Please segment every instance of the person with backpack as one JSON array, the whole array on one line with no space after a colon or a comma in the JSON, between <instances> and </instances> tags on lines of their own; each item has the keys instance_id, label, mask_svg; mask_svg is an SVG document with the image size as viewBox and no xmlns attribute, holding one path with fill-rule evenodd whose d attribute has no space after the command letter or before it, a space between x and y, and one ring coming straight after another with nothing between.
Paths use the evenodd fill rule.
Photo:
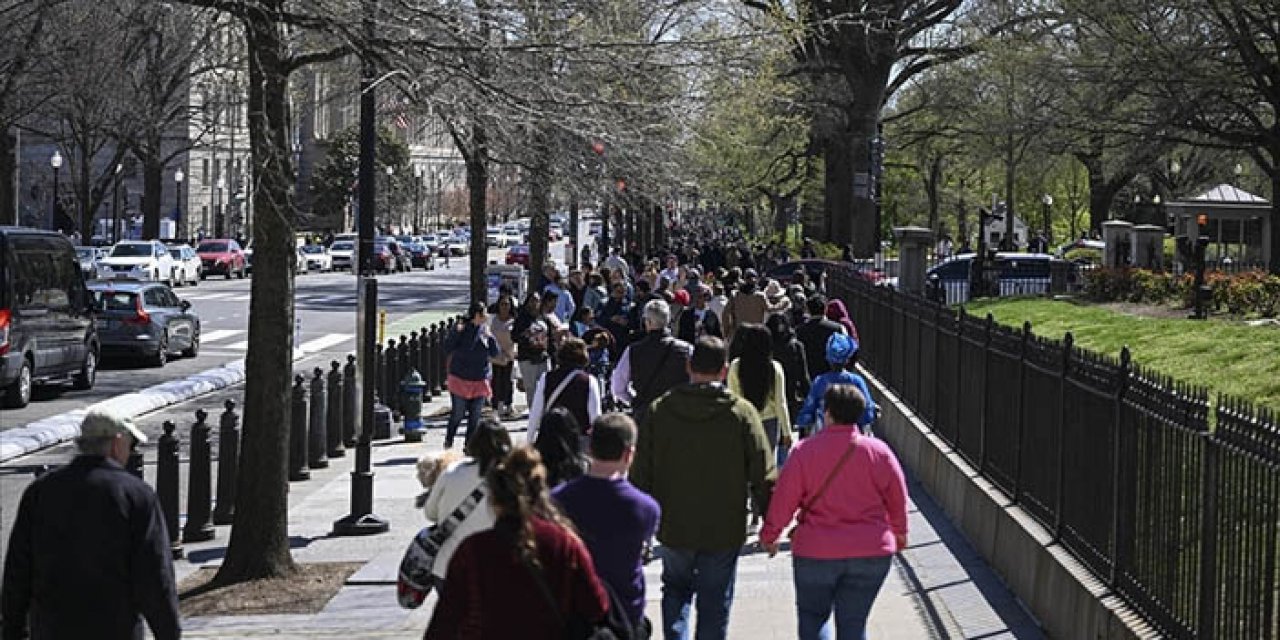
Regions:
<instances>
[{"instance_id":1,"label":"person with backpack","mask_svg":"<svg viewBox=\"0 0 1280 640\"><path fill-rule=\"evenodd\" d=\"M583 443L585 439L583 429L573 415L563 407L554 407L542 417L542 424L536 435L536 439L532 443L541 455L547 471L547 488L553 490L565 482L579 477L585 472L588 462L584 452Z\"/></svg>"},{"instance_id":2,"label":"person with backpack","mask_svg":"<svg viewBox=\"0 0 1280 640\"><path fill-rule=\"evenodd\" d=\"M637 421L642 421L649 409L649 404L675 386L687 382L689 378L687 366L693 348L688 343L671 336L668 326L670 321L670 308L664 300L656 299L646 304L643 313L643 320L646 331L642 339L634 342L624 350L611 377L611 391L617 401L632 403L633 415Z\"/></svg>"},{"instance_id":3,"label":"person with backpack","mask_svg":"<svg viewBox=\"0 0 1280 640\"><path fill-rule=\"evenodd\" d=\"M888 444L862 433L856 424L866 410L866 397L852 384L830 384L823 393L826 429L797 445L779 477L760 536L761 546L773 557L779 552L781 535L794 519L798 523L790 535L799 640L827 640L832 637L830 619L833 613L838 638L864 638L867 618L891 565L893 554L906 549L908 536L907 491L903 470Z\"/></svg>"},{"instance_id":4,"label":"person with backpack","mask_svg":"<svg viewBox=\"0 0 1280 640\"><path fill-rule=\"evenodd\" d=\"M855 386L864 398L864 411L855 422L864 433L870 433L870 428L876 417L878 409L863 378L853 371L859 348L857 340L842 333L837 333L830 336L826 348L825 361L830 367L829 371L817 376L812 383L810 391L796 419L796 423L804 434L810 435L823 428L821 420L825 416L823 402L827 388L834 384L849 384Z\"/></svg>"},{"instance_id":5,"label":"person with backpack","mask_svg":"<svg viewBox=\"0 0 1280 640\"><path fill-rule=\"evenodd\" d=\"M528 443L536 443L541 422L545 413L553 407L564 407L575 419L578 425L588 425L600 414L601 402L600 382L586 370L589 364L586 344L580 338L571 337L564 339L557 353L556 367L538 379L529 413L527 432Z\"/></svg>"}]
</instances>

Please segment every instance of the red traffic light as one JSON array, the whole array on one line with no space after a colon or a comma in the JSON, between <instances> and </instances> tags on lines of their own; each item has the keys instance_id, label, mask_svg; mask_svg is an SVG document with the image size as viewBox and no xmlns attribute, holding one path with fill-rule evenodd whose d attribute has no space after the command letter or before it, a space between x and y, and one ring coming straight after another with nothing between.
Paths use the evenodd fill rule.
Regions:
<instances>
[{"instance_id":1,"label":"red traffic light","mask_svg":"<svg viewBox=\"0 0 1280 640\"><path fill-rule=\"evenodd\" d=\"M591 146L593 152L599 155L603 155L605 151L605 146L603 142L599 141L594 141Z\"/></svg>"},{"instance_id":2,"label":"red traffic light","mask_svg":"<svg viewBox=\"0 0 1280 640\"><path fill-rule=\"evenodd\" d=\"M619 192L623 192L626 190L627 184L624 179L618 179L616 183L617 189Z\"/></svg>"}]
</instances>

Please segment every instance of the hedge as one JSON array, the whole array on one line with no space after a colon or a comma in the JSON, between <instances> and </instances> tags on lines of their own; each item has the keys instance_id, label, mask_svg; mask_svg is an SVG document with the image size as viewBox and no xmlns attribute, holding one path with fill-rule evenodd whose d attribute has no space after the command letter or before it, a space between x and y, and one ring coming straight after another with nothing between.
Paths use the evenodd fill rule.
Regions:
<instances>
[{"instance_id":1,"label":"hedge","mask_svg":"<svg viewBox=\"0 0 1280 640\"><path fill-rule=\"evenodd\" d=\"M1187 309L1194 305L1194 275L1188 273L1180 276L1143 269L1097 268L1085 272L1085 296L1092 300L1102 302L1124 301L1157 304L1175 304ZM1280 277L1257 269L1236 274L1213 272L1206 273L1206 284L1211 288L1213 306L1232 315L1247 316L1275 317L1280 310Z\"/></svg>"}]
</instances>

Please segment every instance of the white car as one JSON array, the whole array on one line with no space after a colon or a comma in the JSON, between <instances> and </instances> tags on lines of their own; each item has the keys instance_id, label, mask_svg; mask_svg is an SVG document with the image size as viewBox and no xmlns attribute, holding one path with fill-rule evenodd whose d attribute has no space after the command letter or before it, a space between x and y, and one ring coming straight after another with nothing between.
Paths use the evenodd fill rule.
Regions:
<instances>
[{"instance_id":1,"label":"white car","mask_svg":"<svg viewBox=\"0 0 1280 640\"><path fill-rule=\"evenodd\" d=\"M170 255L177 264L178 284L190 284L197 287L201 278L203 268L201 259L192 247L186 244L168 247Z\"/></svg>"},{"instance_id":2,"label":"white car","mask_svg":"<svg viewBox=\"0 0 1280 640\"><path fill-rule=\"evenodd\" d=\"M127 278L149 281L164 281L172 287L178 278L178 266L165 246L157 241L123 241L113 246L110 253L98 262L98 277L102 279Z\"/></svg>"},{"instance_id":3,"label":"white car","mask_svg":"<svg viewBox=\"0 0 1280 640\"><path fill-rule=\"evenodd\" d=\"M549 231L551 240L556 241L563 239L563 227L559 223L553 222L550 224Z\"/></svg>"},{"instance_id":4,"label":"white car","mask_svg":"<svg viewBox=\"0 0 1280 640\"><path fill-rule=\"evenodd\" d=\"M308 244L301 247L301 252L305 258L308 269L323 272L328 272L333 270L333 259L329 249L321 245Z\"/></svg>"},{"instance_id":5,"label":"white car","mask_svg":"<svg viewBox=\"0 0 1280 640\"><path fill-rule=\"evenodd\" d=\"M448 249L452 255L464 256L469 254L470 244L468 239L460 235L451 235L446 240Z\"/></svg>"},{"instance_id":6,"label":"white car","mask_svg":"<svg viewBox=\"0 0 1280 640\"><path fill-rule=\"evenodd\" d=\"M330 269L339 269L352 270L354 261L356 245L354 241L348 240L335 240L329 248L330 264Z\"/></svg>"}]
</instances>

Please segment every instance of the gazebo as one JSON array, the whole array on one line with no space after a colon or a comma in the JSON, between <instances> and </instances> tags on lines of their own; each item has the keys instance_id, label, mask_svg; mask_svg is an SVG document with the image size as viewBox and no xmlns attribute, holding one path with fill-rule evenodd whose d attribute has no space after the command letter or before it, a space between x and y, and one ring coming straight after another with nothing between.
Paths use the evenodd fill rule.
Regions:
<instances>
[{"instance_id":1,"label":"gazebo","mask_svg":"<svg viewBox=\"0 0 1280 640\"><path fill-rule=\"evenodd\" d=\"M1204 216L1206 221L1204 227L1210 243L1206 250L1206 262L1218 266L1258 266L1266 269L1273 249L1271 245L1271 205L1267 200L1228 184L1220 184L1195 197L1166 203L1166 210L1173 235L1178 238L1180 247L1176 260L1186 267L1190 257L1183 254L1182 247L1191 248L1200 236L1199 216Z\"/></svg>"}]
</instances>

